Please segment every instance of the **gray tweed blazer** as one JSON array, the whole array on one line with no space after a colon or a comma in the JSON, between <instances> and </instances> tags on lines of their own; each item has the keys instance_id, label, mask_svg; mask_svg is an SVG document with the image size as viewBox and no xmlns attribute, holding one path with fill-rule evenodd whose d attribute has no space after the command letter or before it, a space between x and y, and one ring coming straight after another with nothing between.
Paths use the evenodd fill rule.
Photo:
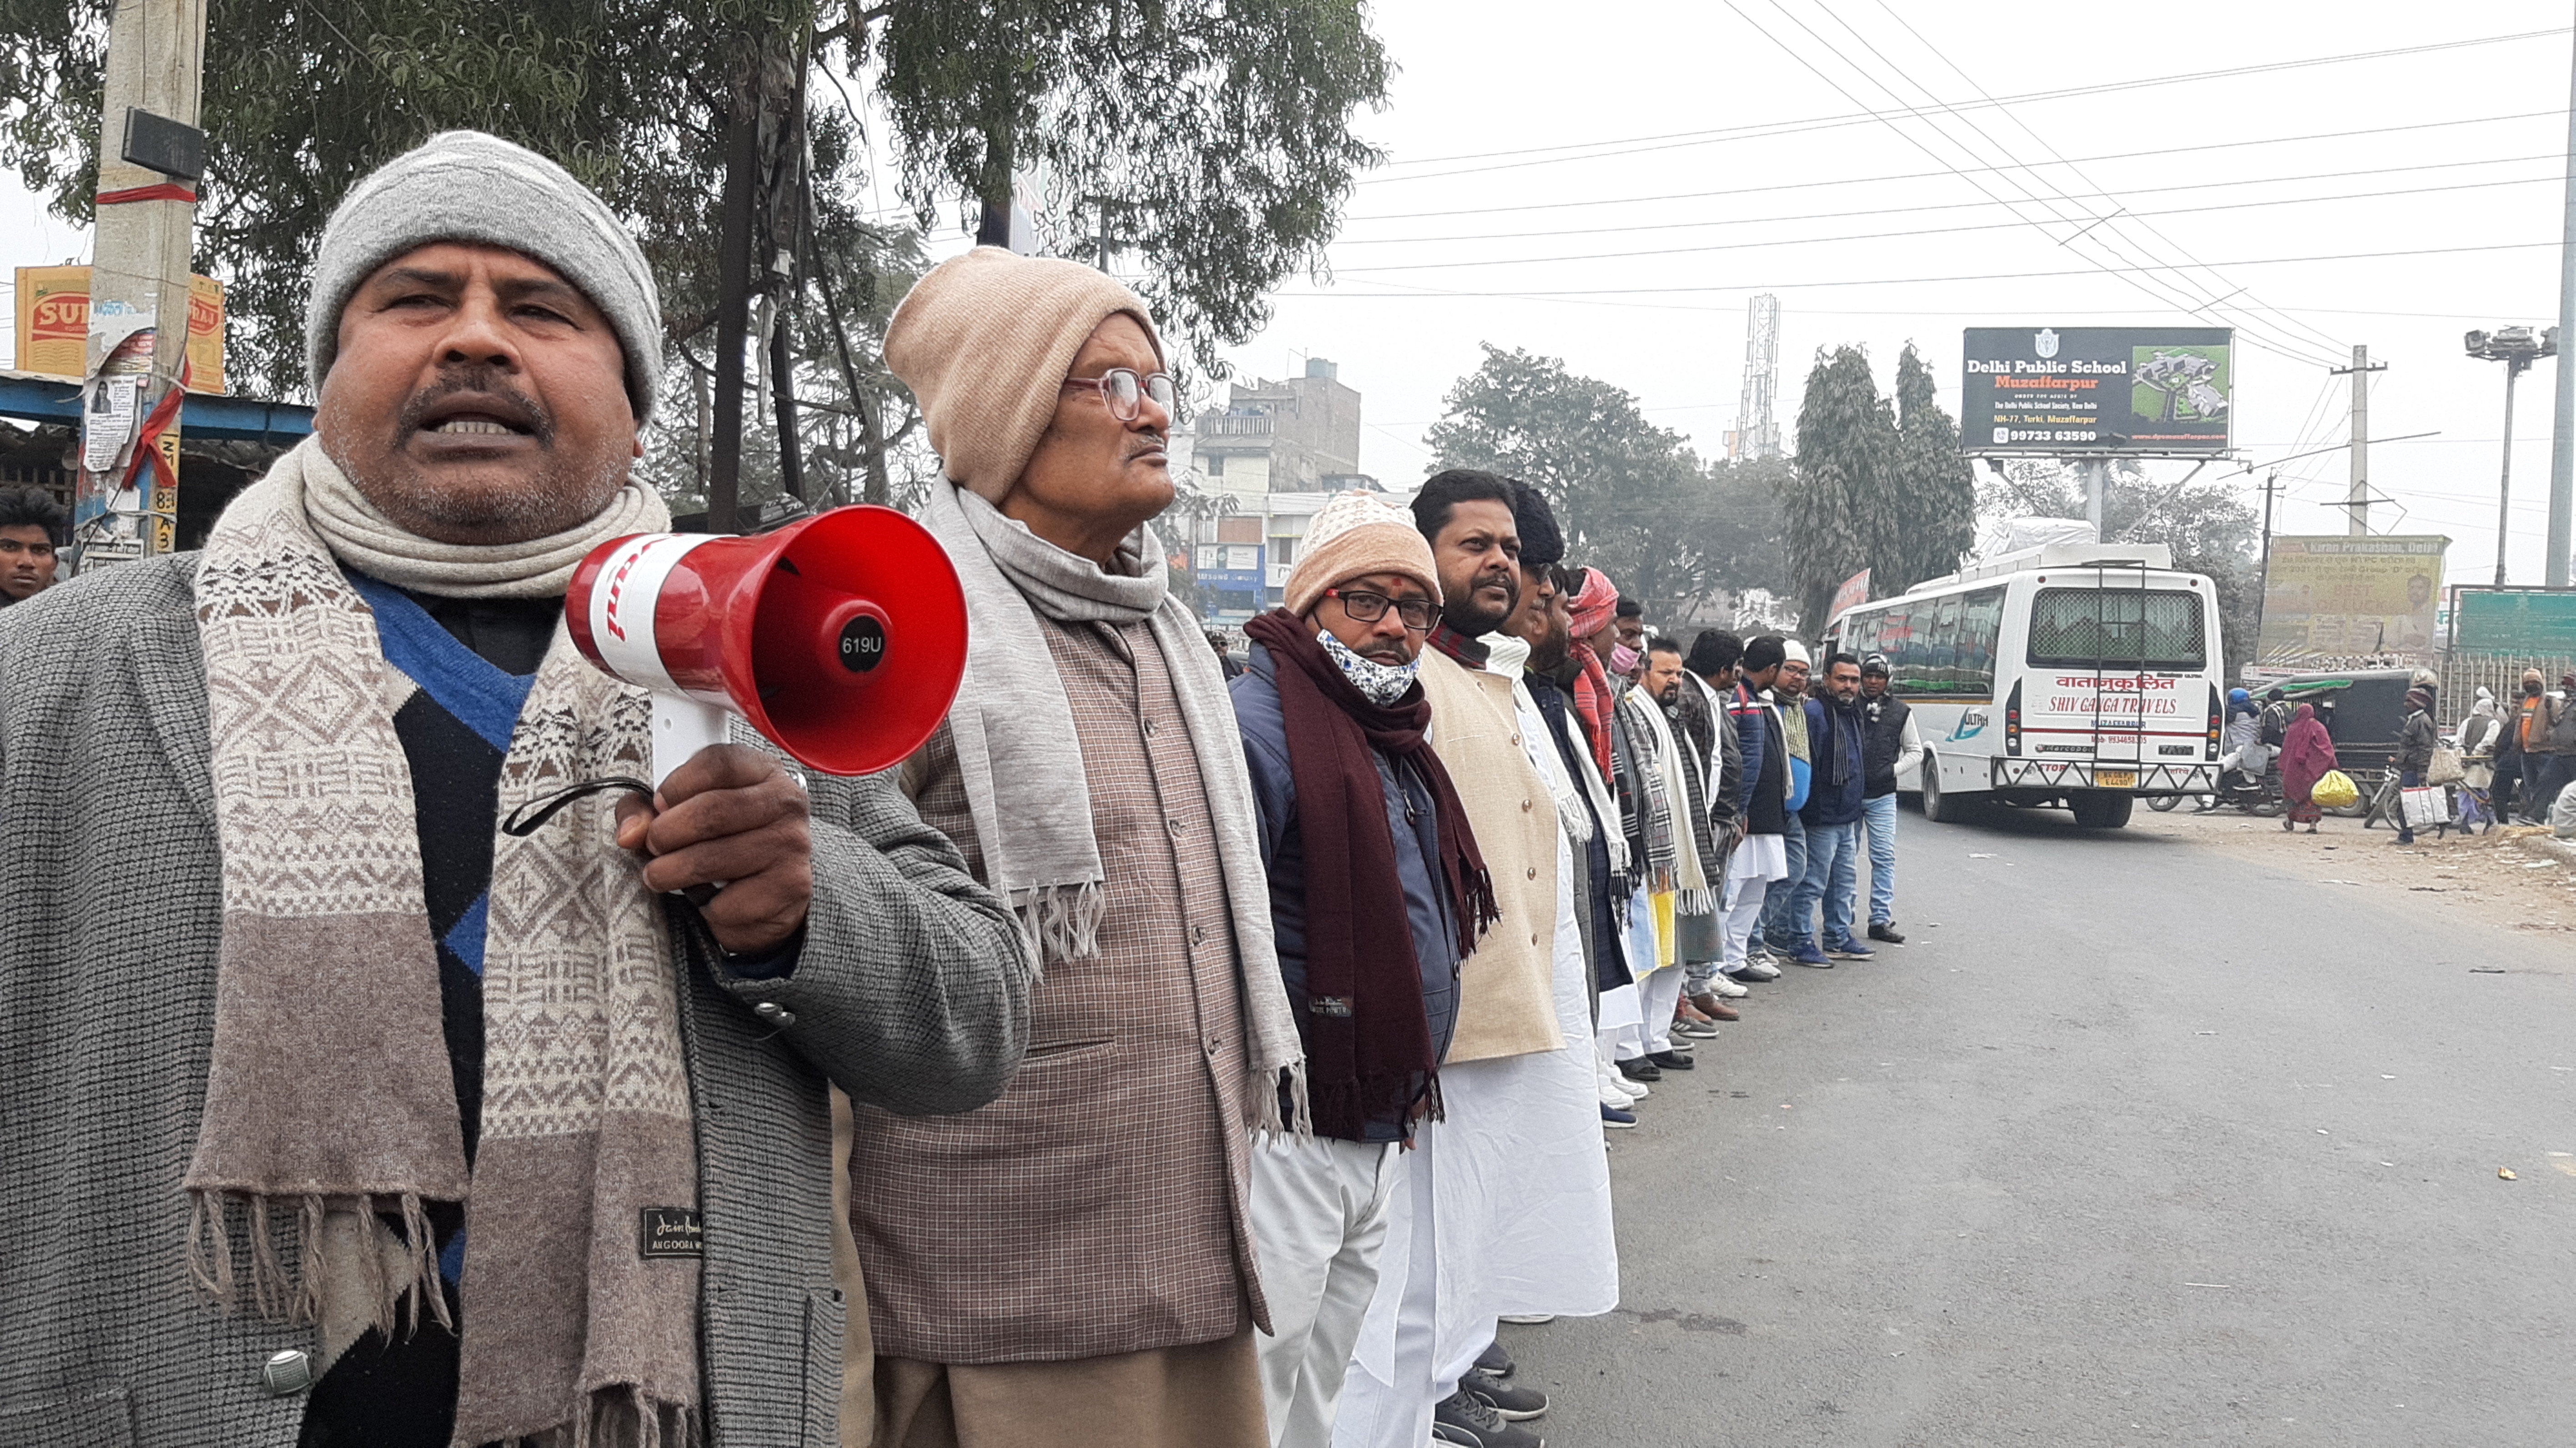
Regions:
<instances>
[{"instance_id":1,"label":"gray tweed blazer","mask_svg":"<svg viewBox=\"0 0 2576 1448\"><path fill-rule=\"evenodd\" d=\"M312 1331L222 1315L193 1298L183 1257L189 1206L180 1185L197 1133L209 1064L220 912L205 684L190 590L193 555L107 568L0 613L0 1445L293 1445L304 1399L266 1394L260 1366L281 1348L312 1348ZM1014 1073L1027 1037L1031 977L1009 916L887 777L813 780L815 897L798 970L786 981L733 980L682 931L681 1017L697 1122L704 1235L702 1326L709 1428L717 1448L829 1448L836 1443L846 1311L833 1273L828 1076L860 1101L905 1114L964 1112L996 1098ZM782 1030L751 1012L766 1000L793 1014Z\"/></svg>"}]
</instances>

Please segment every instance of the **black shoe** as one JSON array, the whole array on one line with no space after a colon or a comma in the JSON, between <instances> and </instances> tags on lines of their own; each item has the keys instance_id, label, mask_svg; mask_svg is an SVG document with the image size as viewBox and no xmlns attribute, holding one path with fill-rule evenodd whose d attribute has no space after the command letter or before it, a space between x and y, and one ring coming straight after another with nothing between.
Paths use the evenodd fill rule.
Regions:
<instances>
[{"instance_id":1,"label":"black shoe","mask_svg":"<svg viewBox=\"0 0 2576 1448\"><path fill-rule=\"evenodd\" d=\"M1694 1058L1676 1051L1668 1050L1649 1055L1645 1059L1662 1070L1694 1070L1696 1065Z\"/></svg>"},{"instance_id":2,"label":"black shoe","mask_svg":"<svg viewBox=\"0 0 2576 1448\"><path fill-rule=\"evenodd\" d=\"M1543 1416L1549 1408L1548 1395L1535 1389L1508 1385L1500 1379L1479 1371L1471 1371L1461 1380L1461 1390L1482 1400L1507 1422L1527 1421Z\"/></svg>"},{"instance_id":3,"label":"black shoe","mask_svg":"<svg viewBox=\"0 0 2576 1448\"><path fill-rule=\"evenodd\" d=\"M1499 1379L1508 1379L1515 1373L1516 1367L1509 1355L1496 1340L1476 1358L1475 1371Z\"/></svg>"},{"instance_id":4,"label":"black shoe","mask_svg":"<svg viewBox=\"0 0 2576 1448\"><path fill-rule=\"evenodd\" d=\"M1505 1421L1493 1407L1463 1388L1436 1406L1433 1418L1435 1441L1470 1448L1544 1448L1544 1439L1535 1432Z\"/></svg>"},{"instance_id":5,"label":"black shoe","mask_svg":"<svg viewBox=\"0 0 2576 1448\"><path fill-rule=\"evenodd\" d=\"M1869 939L1893 945L1901 945L1905 943L1905 936L1894 929L1891 923L1871 923L1867 933Z\"/></svg>"},{"instance_id":6,"label":"black shoe","mask_svg":"<svg viewBox=\"0 0 2576 1448\"><path fill-rule=\"evenodd\" d=\"M1629 1079L1649 1083L1662 1079L1662 1073L1651 1058L1637 1058L1617 1062L1618 1070Z\"/></svg>"}]
</instances>

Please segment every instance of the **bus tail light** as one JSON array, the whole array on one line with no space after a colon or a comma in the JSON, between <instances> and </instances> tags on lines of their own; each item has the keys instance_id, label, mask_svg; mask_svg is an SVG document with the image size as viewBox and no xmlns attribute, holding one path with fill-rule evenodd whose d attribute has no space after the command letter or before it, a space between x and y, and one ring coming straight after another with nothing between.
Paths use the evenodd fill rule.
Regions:
<instances>
[{"instance_id":1,"label":"bus tail light","mask_svg":"<svg viewBox=\"0 0 2576 1448\"><path fill-rule=\"evenodd\" d=\"M2205 758L2209 761L2215 761L2220 757L2224 718L2224 708L2221 694L2216 684L2209 686Z\"/></svg>"},{"instance_id":2,"label":"bus tail light","mask_svg":"<svg viewBox=\"0 0 2576 1448\"><path fill-rule=\"evenodd\" d=\"M2021 752L2022 718L2021 702L2022 696L2022 683L2016 680L2008 696L2005 711L2005 744L2007 756L2018 756Z\"/></svg>"}]
</instances>

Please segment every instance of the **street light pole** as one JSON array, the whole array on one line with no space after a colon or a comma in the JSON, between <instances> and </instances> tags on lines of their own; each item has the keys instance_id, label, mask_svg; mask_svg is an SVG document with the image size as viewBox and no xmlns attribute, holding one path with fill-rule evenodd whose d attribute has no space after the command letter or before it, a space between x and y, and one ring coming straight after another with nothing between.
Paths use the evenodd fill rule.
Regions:
<instances>
[{"instance_id":1,"label":"street light pole","mask_svg":"<svg viewBox=\"0 0 2576 1448\"><path fill-rule=\"evenodd\" d=\"M2499 588L2507 583L2507 552L2510 534L2510 489L2516 380L2539 359L2557 356L2559 329L2547 328L2536 334L2529 326L2514 326L2492 332L2471 331L2464 338L2466 353L2475 359L2503 361L2506 367L2503 455L2500 476L2499 518L2494 582Z\"/></svg>"}]
</instances>

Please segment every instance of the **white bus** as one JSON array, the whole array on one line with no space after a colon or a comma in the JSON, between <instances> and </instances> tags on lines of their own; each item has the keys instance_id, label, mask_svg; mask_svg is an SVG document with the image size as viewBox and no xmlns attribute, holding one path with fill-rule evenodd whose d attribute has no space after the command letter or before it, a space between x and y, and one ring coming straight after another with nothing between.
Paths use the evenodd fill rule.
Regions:
<instances>
[{"instance_id":1,"label":"white bus","mask_svg":"<svg viewBox=\"0 0 2576 1448\"><path fill-rule=\"evenodd\" d=\"M1957 819L1972 802L2067 806L2083 827L2115 829L2128 821L2135 798L2213 793L2224 717L2224 666L2217 595L2207 577L2173 570L2166 545L2050 545L2000 557L1916 586L1900 597L1853 606L1828 630L1827 645L1861 656L1885 654L1891 666L1891 690L1910 703L1926 752L1917 776L1899 787L1919 790L1927 819Z\"/></svg>"}]
</instances>

